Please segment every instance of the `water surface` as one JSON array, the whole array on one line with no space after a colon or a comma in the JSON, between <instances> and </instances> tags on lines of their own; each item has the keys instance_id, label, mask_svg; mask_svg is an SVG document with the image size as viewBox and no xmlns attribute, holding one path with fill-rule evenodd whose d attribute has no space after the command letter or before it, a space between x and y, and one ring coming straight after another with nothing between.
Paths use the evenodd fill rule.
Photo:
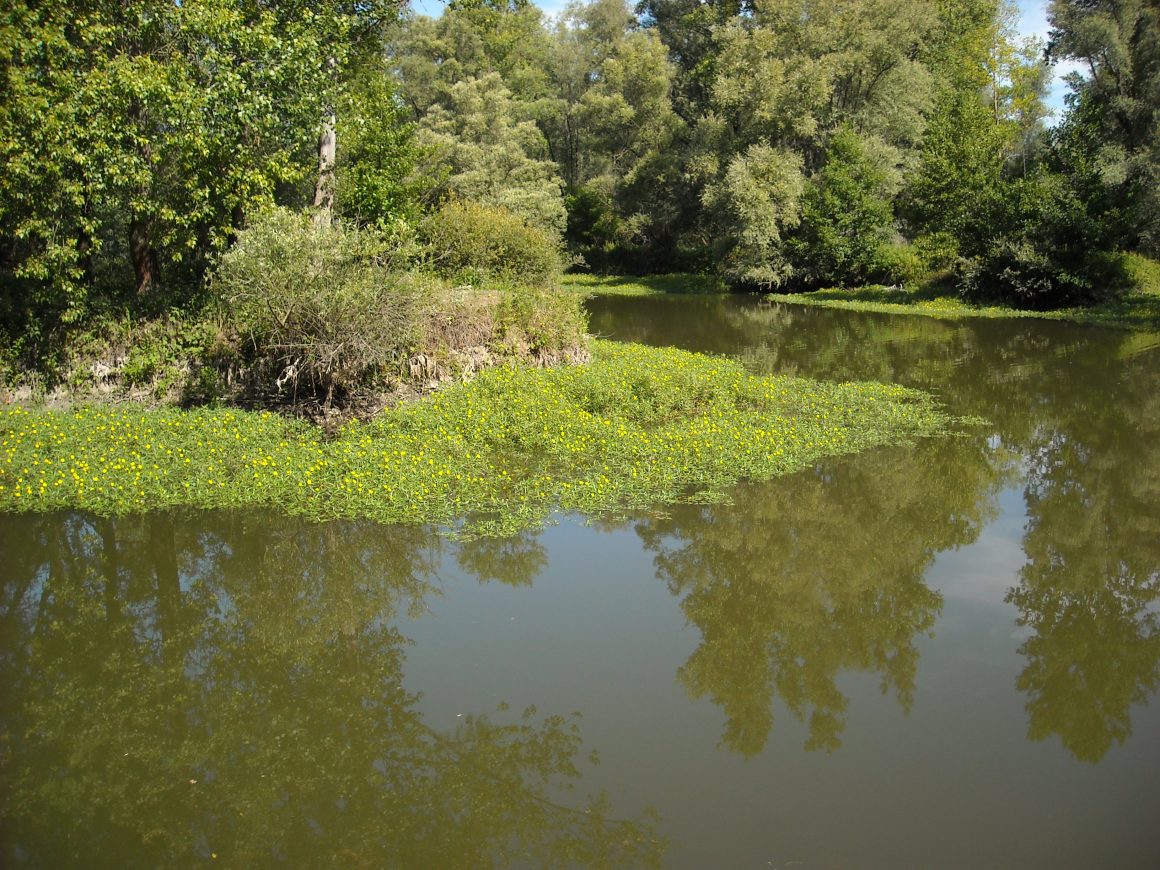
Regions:
<instances>
[{"instance_id":1,"label":"water surface","mask_svg":"<svg viewBox=\"0 0 1160 870\"><path fill-rule=\"evenodd\" d=\"M1052 322L956 321L762 305L741 298L593 299L592 330L614 338L738 355L757 371L903 383L935 392L953 413L986 419L962 436L828 461L793 477L735 488L730 505L676 508L589 527L579 516L510 540L451 543L433 530L347 522L316 525L268 514L183 512L107 520L81 514L0 517L0 861L13 866L367 866L978 867L1150 867L1160 865L1160 717L1154 697L1160 678L1160 354L1155 338Z\"/></svg>"}]
</instances>

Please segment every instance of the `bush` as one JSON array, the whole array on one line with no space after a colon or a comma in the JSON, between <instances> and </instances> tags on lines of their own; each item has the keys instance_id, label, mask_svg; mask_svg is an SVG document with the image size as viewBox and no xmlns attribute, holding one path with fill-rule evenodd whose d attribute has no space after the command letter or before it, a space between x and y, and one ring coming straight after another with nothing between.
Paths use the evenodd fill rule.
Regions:
<instances>
[{"instance_id":1,"label":"bush","mask_svg":"<svg viewBox=\"0 0 1160 870\"><path fill-rule=\"evenodd\" d=\"M309 216L279 209L270 211L241 233L234 246L221 257L211 284L225 306L225 322L243 338L259 388L268 388L272 381L278 392L316 394L328 407L337 395L349 394L385 369L398 366L415 338L420 317L419 289L415 280L386 268L397 246L377 232L314 224Z\"/></svg>"},{"instance_id":2,"label":"bush","mask_svg":"<svg viewBox=\"0 0 1160 870\"><path fill-rule=\"evenodd\" d=\"M1093 304L1118 296L1129 287L1129 279L1119 258L1113 255L1095 253L1079 256L1046 247L1024 239L1008 240L998 240L984 255L966 261L963 268L961 291L963 296L976 301L994 300L1030 309L1049 309L1072 305Z\"/></svg>"},{"instance_id":3,"label":"bush","mask_svg":"<svg viewBox=\"0 0 1160 870\"><path fill-rule=\"evenodd\" d=\"M479 284L494 281L532 286L549 286L559 278L563 266L559 239L549 231L532 225L506 209L473 202L451 200L424 222L423 231L431 264L438 274L451 280L471 284Z\"/></svg>"},{"instance_id":4,"label":"bush","mask_svg":"<svg viewBox=\"0 0 1160 870\"><path fill-rule=\"evenodd\" d=\"M926 269L932 272L939 272L953 268L957 263L960 251L958 240L949 232L941 231L922 235L915 239L912 247Z\"/></svg>"},{"instance_id":5,"label":"bush","mask_svg":"<svg viewBox=\"0 0 1160 870\"><path fill-rule=\"evenodd\" d=\"M501 298L498 310L498 320L500 349L515 353L520 356L532 355L544 362L555 362L577 349L586 347L587 318L580 295L549 290L528 289L506 292Z\"/></svg>"},{"instance_id":6,"label":"bush","mask_svg":"<svg viewBox=\"0 0 1160 870\"><path fill-rule=\"evenodd\" d=\"M1119 258L1126 275L1129 284L1135 291L1152 295L1160 295L1160 262L1137 253L1121 253Z\"/></svg>"},{"instance_id":7,"label":"bush","mask_svg":"<svg viewBox=\"0 0 1160 870\"><path fill-rule=\"evenodd\" d=\"M880 283L912 287L917 284L928 274L929 270L920 253L913 247L904 243L886 243L879 246L873 255L869 269L869 278Z\"/></svg>"},{"instance_id":8,"label":"bush","mask_svg":"<svg viewBox=\"0 0 1160 870\"><path fill-rule=\"evenodd\" d=\"M827 152L825 165L809 180L802 202L801 224L792 245L799 276L808 285L827 284L858 285L868 280L888 280L892 283L905 283L905 279L895 280L875 272L890 272L894 266L902 266L900 256L891 260L891 252L886 249L893 212L886 191L888 177L885 169L878 164L862 139L850 128L844 127L834 135Z\"/></svg>"},{"instance_id":9,"label":"bush","mask_svg":"<svg viewBox=\"0 0 1160 870\"><path fill-rule=\"evenodd\" d=\"M962 264L961 294L972 301L995 301L1032 309L1046 309L1108 301L1131 288L1122 257L1106 254L1099 227L1094 225L1065 178L1046 174L1036 178L1008 183L990 238L983 241Z\"/></svg>"}]
</instances>

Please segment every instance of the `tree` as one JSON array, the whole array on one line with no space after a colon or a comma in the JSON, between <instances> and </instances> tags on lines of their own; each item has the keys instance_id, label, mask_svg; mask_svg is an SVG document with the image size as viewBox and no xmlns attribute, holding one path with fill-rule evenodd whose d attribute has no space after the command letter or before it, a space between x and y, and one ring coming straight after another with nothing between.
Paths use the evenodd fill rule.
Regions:
<instances>
[{"instance_id":1,"label":"tree","mask_svg":"<svg viewBox=\"0 0 1160 870\"><path fill-rule=\"evenodd\" d=\"M918 168L910 178L907 193L907 212L912 223L920 232L944 234L956 240L964 252L976 252L993 231L990 218L1003 194L1002 190L1006 136L990 109L974 91L948 88L941 95L925 134Z\"/></svg>"},{"instance_id":2,"label":"tree","mask_svg":"<svg viewBox=\"0 0 1160 870\"><path fill-rule=\"evenodd\" d=\"M562 234L566 222L561 183L554 164L546 158L546 142L533 120L520 118L517 104L497 73L488 73L481 78L464 80L448 88L442 101L432 106L420 122L419 142L431 149L450 170L442 189L460 198L502 207L543 228Z\"/></svg>"},{"instance_id":3,"label":"tree","mask_svg":"<svg viewBox=\"0 0 1160 870\"><path fill-rule=\"evenodd\" d=\"M1119 233L1118 244L1160 254L1160 6L1147 0L1053 0L1049 8L1049 19L1053 28L1048 50L1054 59L1076 59L1086 64L1087 76L1073 74L1069 82L1074 93L1064 126L1075 124L1084 129L1076 134L1085 153L1081 161L1095 169L1112 200L1121 202L1130 219Z\"/></svg>"},{"instance_id":4,"label":"tree","mask_svg":"<svg viewBox=\"0 0 1160 870\"><path fill-rule=\"evenodd\" d=\"M715 29L735 20L742 12L751 13L754 5L746 0L642 0L637 6L643 25L657 33L680 73L676 80L675 108L686 123L692 123L706 111L715 73L717 50L715 43Z\"/></svg>"},{"instance_id":5,"label":"tree","mask_svg":"<svg viewBox=\"0 0 1160 870\"><path fill-rule=\"evenodd\" d=\"M90 289L124 261L132 268L137 305L156 310L181 299L173 290L195 288L208 257L225 244L250 210L271 203L278 191L292 189L309 178L315 143L348 69L398 7L392 0L353 4L255 3L238 0L193 0L177 4L158 0L80 4L7 3L0 25L6 73L0 86L1 230L5 269L31 297L20 309L37 309L45 320L76 321L96 299ZM178 280L166 280L168 297L162 295L162 268L176 272ZM27 159L35 141L37 159Z\"/></svg>"},{"instance_id":6,"label":"tree","mask_svg":"<svg viewBox=\"0 0 1160 870\"><path fill-rule=\"evenodd\" d=\"M784 233L801 222L800 205L805 181L801 171L801 158L789 151L764 145L753 145L730 161L720 181L709 185L705 190L704 203L720 230L718 249L723 272L730 280L743 285L767 288L783 284L793 275L793 269L783 242Z\"/></svg>"},{"instance_id":7,"label":"tree","mask_svg":"<svg viewBox=\"0 0 1160 870\"><path fill-rule=\"evenodd\" d=\"M879 250L886 241L892 223L893 211L887 195L887 172L872 159L860 138L850 127L844 127L831 139L824 167L810 179L803 198L801 227L795 238L795 247L798 253L799 272L814 282L834 281L852 284L864 281L869 277Z\"/></svg>"},{"instance_id":8,"label":"tree","mask_svg":"<svg viewBox=\"0 0 1160 870\"><path fill-rule=\"evenodd\" d=\"M428 170L426 163L428 156L416 141L417 125L408 120L393 80L385 69L365 68L358 79L352 82L343 105L337 131L343 143L337 154L337 201L340 213L359 222L373 223L385 226L396 220L414 221L418 219L423 201L438 181Z\"/></svg>"},{"instance_id":9,"label":"tree","mask_svg":"<svg viewBox=\"0 0 1160 870\"><path fill-rule=\"evenodd\" d=\"M574 8L555 33L554 49L563 99L558 113L545 126L554 153L564 157L563 172L570 194L569 231L591 264L599 265L602 257L615 251L619 263L631 263L636 258L647 260L671 237L673 179L680 178L674 147L679 147L683 124L672 108L673 68L655 31L633 29L631 14L622 0L605 0ZM558 131L559 147L552 141Z\"/></svg>"}]
</instances>

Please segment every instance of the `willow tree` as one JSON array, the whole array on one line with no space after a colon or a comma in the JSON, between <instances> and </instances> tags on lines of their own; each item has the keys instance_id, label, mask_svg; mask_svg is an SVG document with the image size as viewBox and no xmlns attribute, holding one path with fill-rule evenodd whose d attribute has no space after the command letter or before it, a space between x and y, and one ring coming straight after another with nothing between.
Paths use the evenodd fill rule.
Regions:
<instances>
[{"instance_id":1,"label":"willow tree","mask_svg":"<svg viewBox=\"0 0 1160 870\"><path fill-rule=\"evenodd\" d=\"M1049 49L1055 59L1073 59L1082 62L1086 74L1071 76L1072 109L1064 126L1072 128L1064 135L1071 170L1094 176L1090 198L1103 198L1102 211L1123 209L1126 214L1119 229L1117 243L1160 254L1160 7L1152 0L1052 0L1048 15L1053 28Z\"/></svg>"}]
</instances>

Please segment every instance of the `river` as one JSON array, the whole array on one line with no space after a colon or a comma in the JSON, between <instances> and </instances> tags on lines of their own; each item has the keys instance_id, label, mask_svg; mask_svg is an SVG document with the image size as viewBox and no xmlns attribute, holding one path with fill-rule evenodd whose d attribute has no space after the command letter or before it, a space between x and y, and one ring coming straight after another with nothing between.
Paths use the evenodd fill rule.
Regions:
<instances>
[{"instance_id":1,"label":"river","mask_svg":"<svg viewBox=\"0 0 1160 870\"><path fill-rule=\"evenodd\" d=\"M734 296L591 299L592 331L607 337L737 356L755 371L899 383L932 391L955 415L982 418L961 435L823 462L802 474L735 488L727 505L679 506L594 525L575 515L517 539L453 542L432 529L357 522L313 524L268 513L176 512L110 520L84 514L0 515L0 862L6 866L634 866L759 868L906 867L1160 867L1160 707L1153 701L1160 678L1160 338L1053 322L928 319L772 305Z\"/></svg>"}]
</instances>

